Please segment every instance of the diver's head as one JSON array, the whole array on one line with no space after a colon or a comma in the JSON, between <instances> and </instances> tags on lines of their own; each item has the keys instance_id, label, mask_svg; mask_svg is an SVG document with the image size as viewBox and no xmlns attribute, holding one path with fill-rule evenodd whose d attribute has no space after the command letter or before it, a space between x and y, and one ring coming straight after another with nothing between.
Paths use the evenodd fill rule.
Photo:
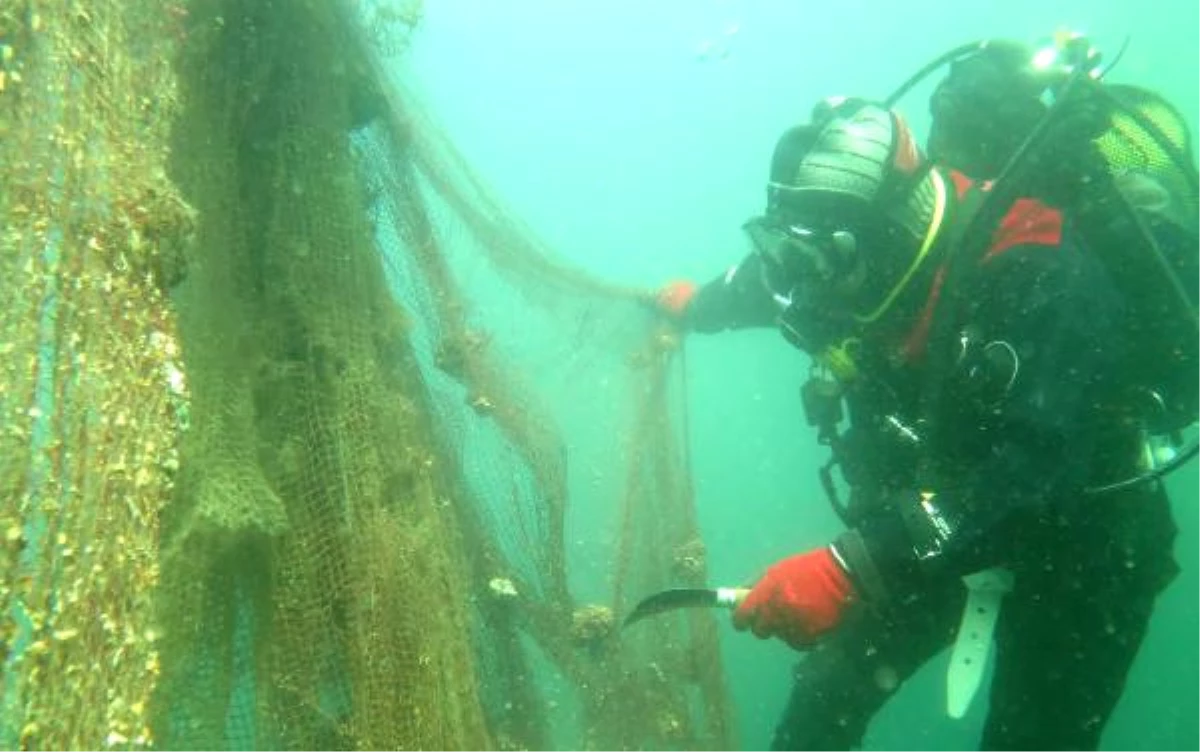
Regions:
<instances>
[{"instance_id":1,"label":"diver's head","mask_svg":"<svg viewBox=\"0 0 1200 752\"><path fill-rule=\"evenodd\" d=\"M977 179L989 179L997 176L1048 109L1042 98L1048 86L1049 71L1034 65L1035 55L1031 48L1013 42L993 41L952 64L946 79L939 84L929 101L932 120L928 145L929 157L938 164L951 167Z\"/></svg>"},{"instance_id":2,"label":"diver's head","mask_svg":"<svg viewBox=\"0 0 1200 752\"><path fill-rule=\"evenodd\" d=\"M812 123L788 129L777 142L771 165L766 213L744 226L763 262L764 280L783 309L780 321L788 340L814 354L856 333L888 312L930 248L944 198L944 185L922 157L907 126L897 114L880 106L856 100L818 106Z\"/></svg>"},{"instance_id":3,"label":"diver's head","mask_svg":"<svg viewBox=\"0 0 1200 752\"><path fill-rule=\"evenodd\" d=\"M937 164L957 169L975 179L990 179L998 176L1062 93L1068 80L1077 72L1098 79L1100 54L1083 35L1058 31L1051 43L1037 50L1017 42L998 40L985 41L952 61L947 77L938 85L930 99L931 127L928 145L929 157ZM1104 118L1089 107L1071 106L1072 113L1060 126L1067 143L1083 143L1097 136L1108 125Z\"/></svg>"}]
</instances>

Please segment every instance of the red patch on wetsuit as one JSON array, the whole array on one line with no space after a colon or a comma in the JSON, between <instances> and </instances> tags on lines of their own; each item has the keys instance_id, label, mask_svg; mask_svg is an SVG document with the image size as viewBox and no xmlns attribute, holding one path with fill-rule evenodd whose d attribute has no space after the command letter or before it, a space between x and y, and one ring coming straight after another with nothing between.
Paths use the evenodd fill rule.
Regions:
<instances>
[{"instance_id":1,"label":"red patch on wetsuit","mask_svg":"<svg viewBox=\"0 0 1200 752\"><path fill-rule=\"evenodd\" d=\"M1056 248L1061 245L1063 233L1063 217L1060 211L1047 206L1034 199L1022 198L1016 200L993 235L992 243L981 261L987 261L1012 248L1024 245L1035 245ZM932 322L939 298L946 270L944 266L938 270L932 283L924 306L918 319L905 337L901 348L904 359L910 363L918 362L925 353ZM950 176L960 200L974 183L971 179L956 171L951 171ZM983 190L991 189L991 182L984 182Z\"/></svg>"},{"instance_id":2,"label":"red patch on wetsuit","mask_svg":"<svg viewBox=\"0 0 1200 752\"><path fill-rule=\"evenodd\" d=\"M1003 218L999 227L993 237L993 242L984 257L985 261L1014 246L1032 244L1036 245L1057 246L1061 243L1063 231L1063 218L1061 212L1051 208L1034 199L1023 198L1015 201L1012 208Z\"/></svg>"}]
</instances>

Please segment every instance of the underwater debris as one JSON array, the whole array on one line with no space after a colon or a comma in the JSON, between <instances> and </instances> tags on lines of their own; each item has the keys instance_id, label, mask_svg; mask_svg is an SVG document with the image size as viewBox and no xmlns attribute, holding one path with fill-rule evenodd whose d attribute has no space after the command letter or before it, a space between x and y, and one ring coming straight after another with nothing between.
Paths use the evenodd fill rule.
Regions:
<instances>
[{"instance_id":1,"label":"underwater debris","mask_svg":"<svg viewBox=\"0 0 1200 752\"><path fill-rule=\"evenodd\" d=\"M895 669L887 665L882 665L874 673L873 678L876 686L882 691L886 693L890 693L896 690L899 685L899 677Z\"/></svg>"},{"instance_id":2,"label":"underwater debris","mask_svg":"<svg viewBox=\"0 0 1200 752\"><path fill-rule=\"evenodd\" d=\"M659 736L668 739L676 740L684 738L684 734L685 728L678 715L672 711L664 710L657 715L656 723Z\"/></svg>"},{"instance_id":3,"label":"underwater debris","mask_svg":"<svg viewBox=\"0 0 1200 752\"><path fill-rule=\"evenodd\" d=\"M488 585L489 590L493 596L503 599L510 599L518 597L519 594L514 584L510 579L501 577L494 577L489 580Z\"/></svg>"},{"instance_id":4,"label":"underwater debris","mask_svg":"<svg viewBox=\"0 0 1200 752\"><path fill-rule=\"evenodd\" d=\"M681 339L677 332L665 328L655 333L650 339L644 342L635 350L630 353L627 358L627 364L634 369L643 369L664 362L681 347Z\"/></svg>"},{"instance_id":5,"label":"underwater debris","mask_svg":"<svg viewBox=\"0 0 1200 752\"><path fill-rule=\"evenodd\" d=\"M672 556L672 567L674 575L682 582L689 584L702 584L706 579L706 549L702 540L697 537L689 540L675 547Z\"/></svg>"},{"instance_id":6,"label":"underwater debris","mask_svg":"<svg viewBox=\"0 0 1200 752\"><path fill-rule=\"evenodd\" d=\"M188 277L189 263L186 250L193 241L197 228L197 211L183 200L172 186L165 182L165 176L157 175L154 184L139 188L134 194L117 198L114 219L87 242L94 251L116 254L113 262L118 270L146 276L165 294L179 285Z\"/></svg>"},{"instance_id":7,"label":"underwater debris","mask_svg":"<svg viewBox=\"0 0 1200 752\"><path fill-rule=\"evenodd\" d=\"M370 4L362 4L365 14L364 21L372 42L385 57L393 57L407 50L413 32L423 17L423 2L419 0L402 0L392 1L385 0Z\"/></svg>"},{"instance_id":8,"label":"underwater debris","mask_svg":"<svg viewBox=\"0 0 1200 752\"><path fill-rule=\"evenodd\" d=\"M443 338L437 347L434 357L435 366L446 374L458 379L463 377L471 360L483 352L490 342L491 338L490 334L484 333L469 329L465 329L461 333L451 334Z\"/></svg>"},{"instance_id":9,"label":"underwater debris","mask_svg":"<svg viewBox=\"0 0 1200 752\"><path fill-rule=\"evenodd\" d=\"M657 351L661 353L667 353L672 352L678 349L681 343L679 335L674 332L661 332L656 335L654 339L654 346Z\"/></svg>"},{"instance_id":10,"label":"underwater debris","mask_svg":"<svg viewBox=\"0 0 1200 752\"><path fill-rule=\"evenodd\" d=\"M586 605L576 609L572 616L571 636L577 645L588 647L596 646L614 633L615 627L615 620L612 610L608 607L600 605Z\"/></svg>"},{"instance_id":11,"label":"underwater debris","mask_svg":"<svg viewBox=\"0 0 1200 752\"><path fill-rule=\"evenodd\" d=\"M499 732L496 736L496 748L500 750L525 750L530 748L521 744L511 736L503 732Z\"/></svg>"},{"instance_id":12,"label":"underwater debris","mask_svg":"<svg viewBox=\"0 0 1200 752\"><path fill-rule=\"evenodd\" d=\"M729 58L735 39L741 30L741 23L734 20L727 23L722 30L699 42L694 51L695 59L700 62L723 61Z\"/></svg>"},{"instance_id":13,"label":"underwater debris","mask_svg":"<svg viewBox=\"0 0 1200 752\"><path fill-rule=\"evenodd\" d=\"M493 412L495 408L495 404L485 395L477 394L472 396L468 397L467 404L479 415L484 416Z\"/></svg>"}]
</instances>

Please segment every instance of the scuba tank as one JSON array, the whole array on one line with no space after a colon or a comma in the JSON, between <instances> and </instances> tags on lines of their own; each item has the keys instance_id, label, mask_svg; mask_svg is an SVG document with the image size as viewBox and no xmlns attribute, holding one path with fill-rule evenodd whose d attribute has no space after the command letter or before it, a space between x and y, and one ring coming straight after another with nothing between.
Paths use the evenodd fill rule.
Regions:
<instances>
[{"instance_id":1,"label":"scuba tank","mask_svg":"<svg viewBox=\"0 0 1200 752\"><path fill-rule=\"evenodd\" d=\"M1049 84L1034 101L1046 105L1044 112L1012 152L1000 148L985 156L1008 155L996 173L970 177L993 178L990 190L970 189L959 206L966 219L954 229L942 288L949 313L936 320L928 341L930 373L941 374L923 388L921 413L930 416L953 355L954 315L999 223L1019 197L1041 198L1077 220L1089 248L1098 254L1127 300L1127 336L1134 346L1116 379L1130 388L1118 397L1119 407L1141 426L1145 460L1130 477L1084 490L1086 494L1105 494L1159 480L1197 455L1197 443L1182 448L1181 429L1198 421L1196 375L1200 365L1200 320L1197 315L1198 279L1197 177L1183 119L1164 100L1146 91L1104 86L1097 53L1082 36L1064 36L1029 62L1058 69L1042 76ZM979 688L1003 594L1013 587L1012 573L996 567L963 577L969 593L947 673L947 712L961 718ZM931 71L979 53L989 41L957 47L921 69L886 100L889 107ZM1071 126L1082 126L1082 137Z\"/></svg>"},{"instance_id":2,"label":"scuba tank","mask_svg":"<svg viewBox=\"0 0 1200 752\"><path fill-rule=\"evenodd\" d=\"M1082 35L1064 35L1029 60L1030 72L1021 71L1026 89L1040 87L1044 113L1003 164L992 178L990 190L968 194L962 209L969 215L958 234L945 285L952 307L965 287L964 276L977 266L995 227L1017 198L1035 195L1066 209L1078 220L1088 244L1111 270L1130 307L1128 336L1134 347L1120 379L1131 387L1118 401L1142 425L1147 447L1144 473L1087 491L1105 493L1161 478L1197 455L1197 444L1181 447L1181 431L1196 422L1200 409L1195 379L1200 363L1200 321L1197 317L1199 255L1197 251L1197 179L1185 122L1176 110L1155 94L1135 87L1104 85L1099 55ZM885 102L890 108L919 81L944 65L962 63L1002 42L982 41L956 47L928 64L902 84ZM950 358L953 336L948 315L930 337L930 356ZM1050 172L1037 162L1053 153L1056 169ZM927 403L938 389L929 385ZM1064 162L1077 170L1063 170Z\"/></svg>"}]
</instances>

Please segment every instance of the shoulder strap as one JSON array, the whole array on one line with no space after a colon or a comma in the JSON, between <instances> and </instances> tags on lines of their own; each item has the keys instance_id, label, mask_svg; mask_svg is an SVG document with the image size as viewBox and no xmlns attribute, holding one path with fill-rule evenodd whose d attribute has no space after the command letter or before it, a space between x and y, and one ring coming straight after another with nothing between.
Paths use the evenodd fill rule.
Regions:
<instances>
[{"instance_id":1,"label":"shoulder strap","mask_svg":"<svg viewBox=\"0 0 1200 752\"><path fill-rule=\"evenodd\" d=\"M978 266L974 261L981 257L986 248L986 237L983 248L978 248L968 233L977 223L989 192L978 183L972 183L963 192L955 209L954 221L948 230L945 267L939 302L933 316L926 346L927 377L920 398L919 414L929 431L935 428L933 418L935 405L943 387L952 353L950 342L954 337L955 323L964 292Z\"/></svg>"}]
</instances>

